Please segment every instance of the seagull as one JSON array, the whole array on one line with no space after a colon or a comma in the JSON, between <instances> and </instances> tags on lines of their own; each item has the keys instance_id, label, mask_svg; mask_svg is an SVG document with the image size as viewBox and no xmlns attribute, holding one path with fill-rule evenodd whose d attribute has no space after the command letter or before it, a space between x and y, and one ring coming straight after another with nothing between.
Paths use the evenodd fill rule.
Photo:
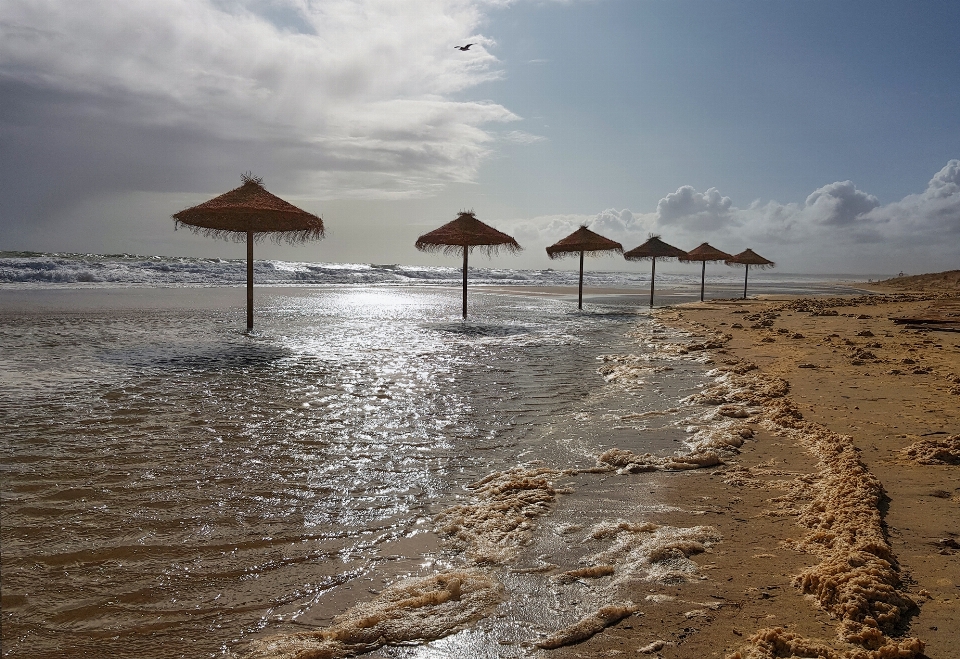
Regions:
<instances>
[{"instance_id":1,"label":"seagull","mask_svg":"<svg viewBox=\"0 0 960 659\"><path fill-rule=\"evenodd\" d=\"M475 43L469 43L463 46L456 46L453 48L458 49L461 51L465 51L469 50L472 45L475 45Z\"/></svg>"}]
</instances>

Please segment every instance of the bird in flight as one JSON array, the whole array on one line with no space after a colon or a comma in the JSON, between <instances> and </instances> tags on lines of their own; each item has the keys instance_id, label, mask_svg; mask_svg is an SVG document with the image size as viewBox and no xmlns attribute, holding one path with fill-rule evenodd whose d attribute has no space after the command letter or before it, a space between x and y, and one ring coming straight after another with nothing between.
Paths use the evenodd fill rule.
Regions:
<instances>
[{"instance_id":1,"label":"bird in flight","mask_svg":"<svg viewBox=\"0 0 960 659\"><path fill-rule=\"evenodd\" d=\"M469 43L463 46L454 46L455 49L459 49L461 51L465 51L469 50L472 45L475 45L475 43Z\"/></svg>"}]
</instances>

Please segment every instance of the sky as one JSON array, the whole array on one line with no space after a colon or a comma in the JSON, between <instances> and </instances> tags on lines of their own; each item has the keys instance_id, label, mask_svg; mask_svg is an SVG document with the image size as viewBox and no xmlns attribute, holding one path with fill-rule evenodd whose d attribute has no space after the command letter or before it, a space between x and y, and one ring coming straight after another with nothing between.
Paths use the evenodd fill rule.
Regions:
<instances>
[{"instance_id":1,"label":"sky","mask_svg":"<svg viewBox=\"0 0 960 659\"><path fill-rule=\"evenodd\" d=\"M960 3L950 0L321 0L0 0L0 250L118 253L244 258L243 246L175 230L171 214L239 186L244 171L262 177L266 189L325 219L327 238L301 246L263 242L256 257L308 261L458 265L449 258L415 251L415 238L467 211L519 240L523 253L490 258L489 266L512 268L576 268L575 261L550 262L544 248L584 225L632 249L652 234L688 251L704 241L732 254L750 247L792 273L918 273L960 268ZM590 263L594 269L642 269L618 257Z\"/></svg>"}]
</instances>

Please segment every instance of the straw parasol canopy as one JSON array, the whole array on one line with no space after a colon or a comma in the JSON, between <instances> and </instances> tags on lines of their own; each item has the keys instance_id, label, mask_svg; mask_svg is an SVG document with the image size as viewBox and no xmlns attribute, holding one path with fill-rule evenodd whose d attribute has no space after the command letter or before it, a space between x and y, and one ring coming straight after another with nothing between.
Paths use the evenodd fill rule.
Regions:
<instances>
[{"instance_id":1,"label":"straw parasol canopy","mask_svg":"<svg viewBox=\"0 0 960 659\"><path fill-rule=\"evenodd\" d=\"M693 250L689 251L686 256L679 259L684 262L693 262L698 261L702 263L701 295L700 297L701 303L704 299L705 267L707 262L722 261L732 258L731 255L715 248L705 242Z\"/></svg>"},{"instance_id":2,"label":"straw parasol canopy","mask_svg":"<svg viewBox=\"0 0 960 659\"><path fill-rule=\"evenodd\" d=\"M656 259L659 258L665 259L670 258L682 258L686 256L686 252L662 241L659 235L651 234L646 242L639 246L624 253L624 257L628 260L635 261L650 259L652 263L650 295L650 306L652 309L654 302L654 293L655 271Z\"/></svg>"},{"instance_id":3,"label":"straw parasol canopy","mask_svg":"<svg viewBox=\"0 0 960 659\"><path fill-rule=\"evenodd\" d=\"M183 226L198 234L241 242L245 239L247 243L247 330L253 329L253 243L265 237L297 244L324 237L324 224L320 217L302 210L266 191L262 185L262 179L247 173L241 176L242 186L203 203L174 214L175 228Z\"/></svg>"},{"instance_id":4,"label":"straw parasol canopy","mask_svg":"<svg viewBox=\"0 0 960 659\"><path fill-rule=\"evenodd\" d=\"M468 255L470 251L476 248L490 256L502 249L515 254L523 249L512 237L489 226L477 219L473 211L461 211L456 219L418 238L414 246L419 250L426 252L442 252L446 254L456 254L462 252L463 256L463 318L467 316L467 285Z\"/></svg>"},{"instance_id":5,"label":"straw parasol canopy","mask_svg":"<svg viewBox=\"0 0 960 659\"><path fill-rule=\"evenodd\" d=\"M763 269L771 268L775 267L775 263L757 254L751 248L744 251L725 260L726 265L745 265L745 274L743 299L747 298L747 283L749 270L751 265Z\"/></svg>"},{"instance_id":6,"label":"straw parasol canopy","mask_svg":"<svg viewBox=\"0 0 960 659\"><path fill-rule=\"evenodd\" d=\"M621 244L600 235L588 229L586 225L581 225L579 229L565 238L546 248L549 259L562 258L579 254L580 264L578 308L582 309L583 275L584 267L584 255L588 252L592 254L608 252L623 253L623 249Z\"/></svg>"}]
</instances>

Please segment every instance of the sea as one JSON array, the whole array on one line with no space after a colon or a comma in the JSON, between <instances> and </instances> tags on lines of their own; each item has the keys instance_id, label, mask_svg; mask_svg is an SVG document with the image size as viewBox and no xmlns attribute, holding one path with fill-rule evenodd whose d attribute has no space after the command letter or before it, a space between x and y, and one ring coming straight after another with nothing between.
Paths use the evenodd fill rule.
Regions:
<instances>
[{"instance_id":1,"label":"sea","mask_svg":"<svg viewBox=\"0 0 960 659\"><path fill-rule=\"evenodd\" d=\"M591 472L602 452L616 448L663 457L691 450L691 439L714 418L685 400L711 381L711 360L662 349L689 338L656 324L648 309L648 273L587 271L583 309L576 308L576 271L470 268L469 319L461 319L460 270L456 267L256 261L255 330L245 331L245 261L220 259L0 252L0 507L2 543L2 653L4 657L242 657L252 641L326 627L405 580L449 573L483 574L498 585L496 603L468 620L437 621L400 642L363 646L370 657L521 657L537 653L531 643L624 596L624 591L560 583L549 575L581 566L604 536L597 529L637 524L669 506L666 493L692 474ZM552 481L542 505L511 533L491 530L495 551L476 549L486 533L450 511L485 511L478 484L540 477ZM751 293L828 294L856 292L843 278L759 273L751 277ZM697 572L692 562L674 554L666 568L651 556L634 564L633 586ZM658 275L658 305L699 298L699 273ZM739 297L742 271L708 267L707 297ZM640 365L631 369L603 368L609 363Z\"/></svg>"}]
</instances>

